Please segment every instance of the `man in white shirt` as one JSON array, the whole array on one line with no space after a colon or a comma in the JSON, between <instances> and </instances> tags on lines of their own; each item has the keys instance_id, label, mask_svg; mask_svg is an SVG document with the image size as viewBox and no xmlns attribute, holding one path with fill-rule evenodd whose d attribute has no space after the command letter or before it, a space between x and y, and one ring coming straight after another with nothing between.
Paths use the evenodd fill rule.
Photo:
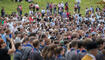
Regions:
<instances>
[{"instance_id":1,"label":"man in white shirt","mask_svg":"<svg viewBox=\"0 0 105 60\"><path fill-rule=\"evenodd\" d=\"M81 0L74 0L78 3L81 3Z\"/></svg>"},{"instance_id":2,"label":"man in white shirt","mask_svg":"<svg viewBox=\"0 0 105 60\"><path fill-rule=\"evenodd\" d=\"M43 9L41 10L42 16L43 17L45 13L45 9Z\"/></svg>"}]
</instances>

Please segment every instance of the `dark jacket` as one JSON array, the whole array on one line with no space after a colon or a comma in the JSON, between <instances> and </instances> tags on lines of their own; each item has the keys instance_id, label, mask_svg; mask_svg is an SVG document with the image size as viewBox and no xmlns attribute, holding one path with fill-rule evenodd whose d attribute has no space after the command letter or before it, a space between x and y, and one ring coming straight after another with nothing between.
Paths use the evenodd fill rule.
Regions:
<instances>
[{"instance_id":1,"label":"dark jacket","mask_svg":"<svg viewBox=\"0 0 105 60\"><path fill-rule=\"evenodd\" d=\"M96 60L105 60L105 55L101 52L96 55Z\"/></svg>"},{"instance_id":2,"label":"dark jacket","mask_svg":"<svg viewBox=\"0 0 105 60\"><path fill-rule=\"evenodd\" d=\"M30 55L29 59L32 60L43 60L42 56L40 55L40 51L35 49L36 48L32 49L31 53L30 51Z\"/></svg>"},{"instance_id":3,"label":"dark jacket","mask_svg":"<svg viewBox=\"0 0 105 60\"><path fill-rule=\"evenodd\" d=\"M55 60L67 60L61 55L60 55L56 57Z\"/></svg>"},{"instance_id":4,"label":"dark jacket","mask_svg":"<svg viewBox=\"0 0 105 60\"><path fill-rule=\"evenodd\" d=\"M55 57L50 57L52 58L47 58L43 60L55 60Z\"/></svg>"},{"instance_id":5,"label":"dark jacket","mask_svg":"<svg viewBox=\"0 0 105 60\"><path fill-rule=\"evenodd\" d=\"M31 52L33 47L31 46L23 46L22 49L22 60L28 60L30 52Z\"/></svg>"},{"instance_id":6,"label":"dark jacket","mask_svg":"<svg viewBox=\"0 0 105 60\"><path fill-rule=\"evenodd\" d=\"M74 51L71 51L67 53L66 54L65 56L66 60L79 60L79 55L76 50L72 50Z\"/></svg>"},{"instance_id":7,"label":"dark jacket","mask_svg":"<svg viewBox=\"0 0 105 60\"><path fill-rule=\"evenodd\" d=\"M14 54L14 60L22 60L22 52L18 50L16 50L16 52Z\"/></svg>"}]
</instances>

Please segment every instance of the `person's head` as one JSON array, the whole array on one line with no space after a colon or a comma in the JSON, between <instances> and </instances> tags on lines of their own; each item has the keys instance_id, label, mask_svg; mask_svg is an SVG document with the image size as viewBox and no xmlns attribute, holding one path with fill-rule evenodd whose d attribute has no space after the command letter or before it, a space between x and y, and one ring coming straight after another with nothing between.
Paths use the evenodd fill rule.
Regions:
<instances>
[{"instance_id":1,"label":"person's head","mask_svg":"<svg viewBox=\"0 0 105 60\"><path fill-rule=\"evenodd\" d=\"M87 51L89 51L89 53L93 54L95 57L97 55L98 49L97 50L98 46L97 43L92 41L93 42L88 43L86 46Z\"/></svg>"},{"instance_id":2,"label":"person's head","mask_svg":"<svg viewBox=\"0 0 105 60\"><path fill-rule=\"evenodd\" d=\"M103 49L102 52L105 56L105 49Z\"/></svg>"},{"instance_id":3,"label":"person's head","mask_svg":"<svg viewBox=\"0 0 105 60\"><path fill-rule=\"evenodd\" d=\"M45 34L44 33L41 37L42 39L46 39L47 38Z\"/></svg>"},{"instance_id":4,"label":"person's head","mask_svg":"<svg viewBox=\"0 0 105 60\"><path fill-rule=\"evenodd\" d=\"M21 44L22 43L16 43L15 46L16 49L21 50L22 49Z\"/></svg>"},{"instance_id":5,"label":"person's head","mask_svg":"<svg viewBox=\"0 0 105 60\"><path fill-rule=\"evenodd\" d=\"M10 32L10 30L6 30L6 34L9 34Z\"/></svg>"},{"instance_id":6,"label":"person's head","mask_svg":"<svg viewBox=\"0 0 105 60\"><path fill-rule=\"evenodd\" d=\"M73 39L78 38L78 34L79 35L77 32L73 32L72 35L71 39L72 38Z\"/></svg>"},{"instance_id":7,"label":"person's head","mask_svg":"<svg viewBox=\"0 0 105 60\"><path fill-rule=\"evenodd\" d=\"M51 39L46 39L45 41L46 45L52 44L51 43Z\"/></svg>"},{"instance_id":8,"label":"person's head","mask_svg":"<svg viewBox=\"0 0 105 60\"><path fill-rule=\"evenodd\" d=\"M27 44L29 42L29 38L27 36L23 41L22 43Z\"/></svg>"},{"instance_id":9,"label":"person's head","mask_svg":"<svg viewBox=\"0 0 105 60\"><path fill-rule=\"evenodd\" d=\"M61 47L57 47L56 50L56 56L60 55L64 55L64 48Z\"/></svg>"},{"instance_id":10,"label":"person's head","mask_svg":"<svg viewBox=\"0 0 105 60\"><path fill-rule=\"evenodd\" d=\"M43 49L43 53L46 54L42 56L44 56L45 59L46 57L50 59L50 57L51 59L53 55L54 57L56 45L49 45L51 46L47 46Z\"/></svg>"},{"instance_id":11,"label":"person's head","mask_svg":"<svg viewBox=\"0 0 105 60\"><path fill-rule=\"evenodd\" d=\"M32 44L35 39L35 37L30 37L29 40L30 44Z\"/></svg>"},{"instance_id":12,"label":"person's head","mask_svg":"<svg viewBox=\"0 0 105 60\"><path fill-rule=\"evenodd\" d=\"M83 40L85 48L87 44L93 41L91 40L93 39L87 38L86 38Z\"/></svg>"},{"instance_id":13,"label":"person's head","mask_svg":"<svg viewBox=\"0 0 105 60\"><path fill-rule=\"evenodd\" d=\"M45 41L44 40L40 40L41 45L45 45Z\"/></svg>"},{"instance_id":14,"label":"person's head","mask_svg":"<svg viewBox=\"0 0 105 60\"><path fill-rule=\"evenodd\" d=\"M101 49L101 51L104 47L104 40L100 38L99 38L95 40L97 41L96 42L98 45L99 49Z\"/></svg>"},{"instance_id":15,"label":"person's head","mask_svg":"<svg viewBox=\"0 0 105 60\"><path fill-rule=\"evenodd\" d=\"M36 40L33 41L33 45L35 48L39 48L40 44L40 41L36 39Z\"/></svg>"},{"instance_id":16,"label":"person's head","mask_svg":"<svg viewBox=\"0 0 105 60\"><path fill-rule=\"evenodd\" d=\"M73 40L73 42L72 40L69 47L72 48L73 48L77 49L78 47L78 41L77 40Z\"/></svg>"},{"instance_id":17,"label":"person's head","mask_svg":"<svg viewBox=\"0 0 105 60\"><path fill-rule=\"evenodd\" d=\"M0 38L0 48L5 48L7 46L5 42Z\"/></svg>"},{"instance_id":18,"label":"person's head","mask_svg":"<svg viewBox=\"0 0 105 60\"><path fill-rule=\"evenodd\" d=\"M78 41L78 48L81 48L79 49L86 47L84 45L84 41L82 40L80 41Z\"/></svg>"}]
</instances>

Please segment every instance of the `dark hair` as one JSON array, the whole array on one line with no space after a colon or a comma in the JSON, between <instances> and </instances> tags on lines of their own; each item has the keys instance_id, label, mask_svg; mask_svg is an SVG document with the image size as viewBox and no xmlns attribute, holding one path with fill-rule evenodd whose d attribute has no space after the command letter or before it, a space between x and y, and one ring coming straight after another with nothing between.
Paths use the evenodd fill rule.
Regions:
<instances>
[{"instance_id":1,"label":"dark hair","mask_svg":"<svg viewBox=\"0 0 105 60\"><path fill-rule=\"evenodd\" d=\"M53 44L54 45L45 46L43 50L42 51L42 55L45 60L48 59L49 59L55 56L56 52L57 45Z\"/></svg>"},{"instance_id":2,"label":"dark hair","mask_svg":"<svg viewBox=\"0 0 105 60\"><path fill-rule=\"evenodd\" d=\"M84 47L84 42L82 41L78 41L78 48Z\"/></svg>"},{"instance_id":3,"label":"dark hair","mask_svg":"<svg viewBox=\"0 0 105 60\"><path fill-rule=\"evenodd\" d=\"M49 48L49 46L45 46L42 51L42 55L45 60L47 57L48 52Z\"/></svg>"},{"instance_id":4,"label":"dark hair","mask_svg":"<svg viewBox=\"0 0 105 60\"><path fill-rule=\"evenodd\" d=\"M72 40L74 41L71 41L70 47L74 47L78 45L78 41L76 40Z\"/></svg>"},{"instance_id":5,"label":"dark hair","mask_svg":"<svg viewBox=\"0 0 105 60\"><path fill-rule=\"evenodd\" d=\"M96 40L97 44L99 45L104 43L104 40L100 38L99 38L97 39Z\"/></svg>"},{"instance_id":6,"label":"dark hair","mask_svg":"<svg viewBox=\"0 0 105 60\"><path fill-rule=\"evenodd\" d=\"M47 37L46 36L44 33L41 37L42 39Z\"/></svg>"},{"instance_id":7,"label":"dark hair","mask_svg":"<svg viewBox=\"0 0 105 60\"><path fill-rule=\"evenodd\" d=\"M9 33L10 31L11 30L6 30L6 33Z\"/></svg>"},{"instance_id":8,"label":"dark hair","mask_svg":"<svg viewBox=\"0 0 105 60\"><path fill-rule=\"evenodd\" d=\"M40 44L39 40L34 40L33 42L33 46L36 47Z\"/></svg>"},{"instance_id":9,"label":"dark hair","mask_svg":"<svg viewBox=\"0 0 105 60\"><path fill-rule=\"evenodd\" d=\"M29 36L29 37L34 36L36 36L36 33L31 33Z\"/></svg>"},{"instance_id":10,"label":"dark hair","mask_svg":"<svg viewBox=\"0 0 105 60\"><path fill-rule=\"evenodd\" d=\"M94 49L98 48L98 47L97 43L92 41L93 42L88 43L86 46L86 48L88 51Z\"/></svg>"},{"instance_id":11,"label":"dark hair","mask_svg":"<svg viewBox=\"0 0 105 60\"><path fill-rule=\"evenodd\" d=\"M56 55L58 55L62 53L60 52L64 49L61 47L57 47L56 50Z\"/></svg>"},{"instance_id":12,"label":"dark hair","mask_svg":"<svg viewBox=\"0 0 105 60\"><path fill-rule=\"evenodd\" d=\"M93 39L87 38L83 40L85 48L86 48L87 44L93 41L91 40Z\"/></svg>"},{"instance_id":13,"label":"dark hair","mask_svg":"<svg viewBox=\"0 0 105 60\"><path fill-rule=\"evenodd\" d=\"M29 39L28 37L27 37L23 40L22 44L23 43L30 40Z\"/></svg>"},{"instance_id":14,"label":"dark hair","mask_svg":"<svg viewBox=\"0 0 105 60\"><path fill-rule=\"evenodd\" d=\"M16 43L15 46L16 49L20 48L18 47L21 46L21 43Z\"/></svg>"},{"instance_id":15,"label":"dark hair","mask_svg":"<svg viewBox=\"0 0 105 60\"><path fill-rule=\"evenodd\" d=\"M43 42L43 40L38 40L41 42Z\"/></svg>"},{"instance_id":16,"label":"dark hair","mask_svg":"<svg viewBox=\"0 0 105 60\"><path fill-rule=\"evenodd\" d=\"M33 37L29 39L30 41L31 42L32 42L36 39Z\"/></svg>"}]
</instances>

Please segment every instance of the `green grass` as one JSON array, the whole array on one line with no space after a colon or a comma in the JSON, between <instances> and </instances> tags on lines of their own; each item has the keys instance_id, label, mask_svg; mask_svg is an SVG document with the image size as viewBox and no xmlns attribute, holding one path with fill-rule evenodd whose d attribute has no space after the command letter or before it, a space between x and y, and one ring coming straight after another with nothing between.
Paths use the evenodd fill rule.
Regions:
<instances>
[{"instance_id":1,"label":"green grass","mask_svg":"<svg viewBox=\"0 0 105 60\"><path fill-rule=\"evenodd\" d=\"M0 3L0 11L2 6L3 8L4 6L6 13L11 14L11 12L14 12L12 11L16 12L16 9L18 5L22 5L23 9L23 14L26 13L30 12L29 11L29 5L30 3L24 1L26 0L23 0L21 3L17 2L19 3L13 2L10 0L1 0ZM73 11L75 0L34 0L33 1L38 3L40 7L41 8L45 8L46 7L46 3L49 2L57 3L62 2L60 1L67 2L68 1L69 3L69 10L72 14L73 12ZM81 5L81 14L84 14L86 6L87 7L93 6L94 8L98 5L95 3L102 0L80 0L82 1L80 5Z\"/></svg>"}]
</instances>

